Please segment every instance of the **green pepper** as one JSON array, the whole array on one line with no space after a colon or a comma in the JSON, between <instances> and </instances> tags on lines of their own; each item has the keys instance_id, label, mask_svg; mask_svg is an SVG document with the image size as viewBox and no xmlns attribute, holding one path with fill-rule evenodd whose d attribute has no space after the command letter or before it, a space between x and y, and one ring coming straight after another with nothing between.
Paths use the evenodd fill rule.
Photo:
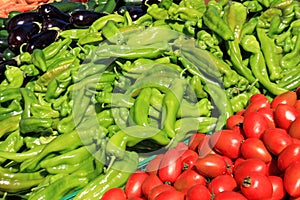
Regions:
<instances>
[{"instance_id":1,"label":"green pepper","mask_svg":"<svg viewBox=\"0 0 300 200\"><path fill-rule=\"evenodd\" d=\"M280 66L282 66L284 68L292 68L296 66L300 63L299 54L298 56L300 49L300 31L297 36L297 39L294 48L291 52L284 55L280 61Z\"/></svg>"},{"instance_id":2,"label":"green pepper","mask_svg":"<svg viewBox=\"0 0 300 200\"><path fill-rule=\"evenodd\" d=\"M46 132L50 131L52 128L53 123L53 119L49 118L42 118L30 117L28 118L22 118L20 121L20 132L23 134L35 133Z\"/></svg>"},{"instance_id":3,"label":"green pepper","mask_svg":"<svg viewBox=\"0 0 300 200\"><path fill-rule=\"evenodd\" d=\"M220 15L215 7L211 5L208 5L206 10L203 16L203 21L206 26L210 29L216 33L222 38L225 40L234 40L234 34L228 25L229 24L226 24L224 20Z\"/></svg>"},{"instance_id":4,"label":"green pepper","mask_svg":"<svg viewBox=\"0 0 300 200\"><path fill-rule=\"evenodd\" d=\"M4 73L5 75L5 79L1 82L0 86L0 90L4 90L10 88L20 88L23 84L24 80L24 76L23 73L19 67L11 66L6 66L6 69Z\"/></svg>"},{"instance_id":5,"label":"green pepper","mask_svg":"<svg viewBox=\"0 0 300 200\"><path fill-rule=\"evenodd\" d=\"M134 152L126 152L124 159L114 161L110 168L103 174L102 174L89 183L74 197L74 200L85 199L85 200L100 199L105 192L112 188L119 187L123 186L126 182L131 174L137 169L138 165L138 154Z\"/></svg>"},{"instance_id":6,"label":"green pepper","mask_svg":"<svg viewBox=\"0 0 300 200\"><path fill-rule=\"evenodd\" d=\"M270 75L270 79L271 81L275 81L281 78L281 72L282 70L280 66L280 61L282 57L282 49L276 45L274 39L269 38L267 35L266 31L263 30L265 29L257 28L257 35L260 42L261 48L261 49L265 58L266 64L268 68L268 71Z\"/></svg>"},{"instance_id":7,"label":"green pepper","mask_svg":"<svg viewBox=\"0 0 300 200\"><path fill-rule=\"evenodd\" d=\"M149 99L151 98L151 94L152 92L151 88L143 88L140 92L134 103L134 120L137 125L147 126L149 122L148 117L148 116L150 105Z\"/></svg>"},{"instance_id":8,"label":"green pepper","mask_svg":"<svg viewBox=\"0 0 300 200\"><path fill-rule=\"evenodd\" d=\"M46 61L47 60L53 59L52 58L57 56L60 50L64 48L69 46L71 44L72 40L70 38L66 38L64 39L60 39L55 42L52 43L46 47L42 50L44 53Z\"/></svg>"},{"instance_id":9,"label":"green pepper","mask_svg":"<svg viewBox=\"0 0 300 200\"><path fill-rule=\"evenodd\" d=\"M54 199L58 199L63 197L68 194L68 193L73 191L74 192L88 184L88 179L84 177L79 176L75 174L73 175L66 175L60 178L49 185L40 190L39 190L31 195L30 195L28 199L33 200L43 199L47 200Z\"/></svg>"},{"instance_id":10,"label":"green pepper","mask_svg":"<svg viewBox=\"0 0 300 200\"><path fill-rule=\"evenodd\" d=\"M24 192L36 186L43 181L45 177L44 176L45 174L41 171L34 172L30 173L12 172L7 169L0 167L0 177L1 175L3 181L1 182L0 186L0 190L3 191L10 193Z\"/></svg>"},{"instance_id":11,"label":"green pepper","mask_svg":"<svg viewBox=\"0 0 300 200\"><path fill-rule=\"evenodd\" d=\"M144 140L148 139L154 141L158 144L162 145L166 145L169 144L170 140L167 135L165 131L153 127L147 126L142 126L135 125L127 127L126 127L122 129L113 135L109 140L106 147L106 151L109 156L120 159L124 158L126 154L126 146L131 147Z\"/></svg>"},{"instance_id":12,"label":"green pepper","mask_svg":"<svg viewBox=\"0 0 300 200\"><path fill-rule=\"evenodd\" d=\"M99 18L95 21L93 23L89 28L89 31L92 32L96 32L101 30L105 25L108 21L113 21L117 23L122 23L126 20L125 19L122 15L116 14L109 14L105 16L103 16Z\"/></svg>"},{"instance_id":13,"label":"green pepper","mask_svg":"<svg viewBox=\"0 0 300 200\"><path fill-rule=\"evenodd\" d=\"M32 64L33 64L39 69L43 72L45 72L47 70L46 59L45 55L43 51L44 50L38 49L34 49L31 55L31 60Z\"/></svg>"},{"instance_id":14,"label":"green pepper","mask_svg":"<svg viewBox=\"0 0 300 200\"><path fill-rule=\"evenodd\" d=\"M18 129L19 127L19 123L21 119L21 115L19 114L20 115L15 115L5 119L1 121L0 122L0 127L2 127L0 131L0 138L6 134L14 131Z\"/></svg>"},{"instance_id":15,"label":"green pepper","mask_svg":"<svg viewBox=\"0 0 300 200\"><path fill-rule=\"evenodd\" d=\"M6 139L0 143L0 151L3 152L16 152L20 150L24 143L23 141L23 137L20 134L19 130L16 130L8 135ZM1 158L0 161L2 163L6 160L5 158Z\"/></svg>"},{"instance_id":16,"label":"green pepper","mask_svg":"<svg viewBox=\"0 0 300 200\"><path fill-rule=\"evenodd\" d=\"M259 43L253 35L247 35L242 39L241 43L243 47L246 51L253 53L250 57L250 66L254 75L265 88L270 92L275 95L281 94L282 93L286 91L285 89L278 87L275 83L271 82L267 73L266 64L262 53L260 47Z\"/></svg>"},{"instance_id":17,"label":"green pepper","mask_svg":"<svg viewBox=\"0 0 300 200\"><path fill-rule=\"evenodd\" d=\"M15 115L18 115L22 113L23 111L21 104L20 106L20 101L16 100L12 100L9 104L8 106L2 107L1 105L0 110L0 121Z\"/></svg>"},{"instance_id":18,"label":"green pepper","mask_svg":"<svg viewBox=\"0 0 300 200\"><path fill-rule=\"evenodd\" d=\"M38 144L40 145L36 145L36 147L34 147L26 151L18 152L12 152L0 151L0 158L2 159L6 159L21 163L22 162L26 160L36 156L41 152L45 145L44 145Z\"/></svg>"}]
</instances>

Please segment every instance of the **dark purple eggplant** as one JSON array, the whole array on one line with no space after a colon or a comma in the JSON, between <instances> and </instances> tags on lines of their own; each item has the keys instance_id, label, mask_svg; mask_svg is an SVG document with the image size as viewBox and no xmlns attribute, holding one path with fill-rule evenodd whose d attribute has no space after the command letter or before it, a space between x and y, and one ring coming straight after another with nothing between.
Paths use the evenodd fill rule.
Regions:
<instances>
[{"instance_id":1,"label":"dark purple eggplant","mask_svg":"<svg viewBox=\"0 0 300 200\"><path fill-rule=\"evenodd\" d=\"M35 12L25 12L18 14L11 18L8 22L7 26L7 30L10 31L17 27L17 26L25 24L29 22L35 22L42 23L43 19L39 13Z\"/></svg>"},{"instance_id":2,"label":"dark purple eggplant","mask_svg":"<svg viewBox=\"0 0 300 200\"><path fill-rule=\"evenodd\" d=\"M40 27L37 23L33 22L29 22L21 25L19 25L9 32L8 41L9 47L12 51L16 52L20 52L19 51L20 46L24 43L27 43L32 36L40 32Z\"/></svg>"},{"instance_id":3,"label":"dark purple eggplant","mask_svg":"<svg viewBox=\"0 0 300 200\"><path fill-rule=\"evenodd\" d=\"M49 4L43 4L39 6L38 5L37 12L45 19L57 18L67 22L69 22L70 19L70 15L67 13L63 12L54 6Z\"/></svg>"},{"instance_id":4,"label":"dark purple eggplant","mask_svg":"<svg viewBox=\"0 0 300 200\"><path fill-rule=\"evenodd\" d=\"M104 13L96 12L89 10L78 10L71 13L71 15L70 22L74 24L76 26L90 26L94 21L103 16L107 14Z\"/></svg>"},{"instance_id":5,"label":"dark purple eggplant","mask_svg":"<svg viewBox=\"0 0 300 200\"><path fill-rule=\"evenodd\" d=\"M118 13L122 15L127 11L128 11L128 12L134 22L136 20L147 12L146 11L146 10L142 8L142 6L133 5L129 5L127 6L122 6L118 9Z\"/></svg>"},{"instance_id":6,"label":"dark purple eggplant","mask_svg":"<svg viewBox=\"0 0 300 200\"><path fill-rule=\"evenodd\" d=\"M49 45L57 40L58 36L58 31L56 30L46 30L32 36L25 47L24 51L31 53L32 53L34 49L42 49Z\"/></svg>"},{"instance_id":7,"label":"dark purple eggplant","mask_svg":"<svg viewBox=\"0 0 300 200\"><path fill-rule=\"evenodd\" d=\"M42 30L46 30L51 29L55 27L56 27L61 30L65 30L73 28L72 27L72 23L68 22L65 21L57 18L53 18L49 19L46 19L42 24Z\"/></svg>"}]
</instances>

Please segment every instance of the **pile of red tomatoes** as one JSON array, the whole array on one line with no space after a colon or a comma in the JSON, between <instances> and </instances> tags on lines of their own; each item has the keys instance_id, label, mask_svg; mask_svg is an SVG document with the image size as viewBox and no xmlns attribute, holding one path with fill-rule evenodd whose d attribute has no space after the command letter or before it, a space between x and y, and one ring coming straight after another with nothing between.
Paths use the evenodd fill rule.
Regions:
<instances>
[{"instance_id":1,"label":"pile of red tomatoes","mask_svg":"<svg viewBox=\"0 0 300 200\"><path fill-rule=\"evenodd\" d=\"M257 94L252 96L246 109L239 112L228 118L226 129L217 131L210 135L199 133L194 134L190 139L188 144L182 143L164 153L158 155L148 163L145 170L137 171L131 175L124 189L114 188L105 193L101 200L113 199L124 200L224 200L277 200L281 199L300 200L300 111L299 88L296 92L290 91L277 96L270 102L263 94Z\"/></svg>"}]
</instances>

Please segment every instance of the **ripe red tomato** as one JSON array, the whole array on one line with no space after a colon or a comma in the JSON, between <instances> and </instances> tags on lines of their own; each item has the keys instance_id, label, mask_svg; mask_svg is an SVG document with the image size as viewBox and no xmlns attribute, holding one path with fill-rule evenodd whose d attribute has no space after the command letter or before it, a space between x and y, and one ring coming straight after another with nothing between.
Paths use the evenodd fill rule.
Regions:
<instances>
[{"instance_id":1,"label":"ripe red tomato","mask_svg":"<svg viewBox=\"0 0 300 200\"><path fill-rule=\"evenodd\" d=\"M142 185L145 179L149 176L146 172L142 171L137 171L130 175L130 176L125 186L125 191L127 198L136 197L141 197L142 195Z\"/></svg>"},{"instance_id":2,"label":"ripe red tomato","mask_svg":"<svg viewBox=\"0 0 300 200\"><path fill-rule=\"evenodd\" d=\"M158 154L156 157L149 161L149 163L147 165L145 170L147 173L156 175L159 173L157 173L162 159L164 155L165 154Z\"/></svg>"},{"instance_id":3,"label":"ripe red tomato","mask_svg":"<svg viewBox=\"0 0 300 200\"><path fill-rule=\"evenodd\" d=\"M246 137L249 138L255 137L256 138L261 138L261 137L264 132L268 127L268 122L266 118L261 114L258 112L251 112L245 116L243 126L243 130Z\"/></svg>"},{"instance_id":4,"label":"ripe red tomato","mask_svg":"<svg viewBox=\"0 0 300 200\"><path fill-rule=\"evenodd\" d=\"M130 198L125 199L127 200L147 200L145 198L139 197L134 197Z\"/></svg>"},{"instance_id":5,"label":"ripe red tomato","mask_svg":"<svg viewBox=\"0 0 300 200\"><path fill-rule=\"evenodd\" d=\"M152 174L147 177L146 178L143 183L142 186L142 191L145 197L148 197L149 192L155 187L159 185L162 185L163 183L159 178L157 175Z\"/></svg>"},{"instance_id":6,"label":"ripe red tomato","mask_svg":"<svg viewBox=\"0 0 300 200\"><path fill-rule=\"evenodd\" d=\"M274 112L274 120L277 126L286 130L288 130L293 121L295 121L297 116L297 112L295 108L296 107L291 106L287 104L279 104L276 108Z\"/></svg>"},{"instance_id":7,"label":"ripe red tomato","mask_svg":"<svg viewBox=\"0 0 300 200\"><path fill-rule=\"evenodd\" d=\"M205 157L197 159L194 166L195 166L198 173L204 176L211 178L213 178L219 175L226 174L227 170L226 165L226 163L223 157L217 154L209 154L205 156Z\"/></svg>"},{"instance_id":8,"label":"ripe red tomato","mask_svg":"<svg viewBox=\"0 0 300 200\"><path fill-rule=\"evenodd\" d=\"M204 138L206 135L207 134L199 133L195 133L197 134L193 134L190 138L188 146L189 149L196 152L199 145L199 143L201 143Z\"/></svg>"},{"instance_id":9,"label":"ripe red tomato","mask_svg":"<svg viewBox=\"0 0 300 200\"><path fill-rule=\"evenodd\" d=\"M204 157L209 154L216 153L212 150L214 149L211 147L209 142L211 135L206 135L203 140L199 143L198 148L198 154L200 158Z\"/></svg>"},{"instance_id":10,"label":"ripe red tomato","mask_svg":"<svg viewBox=\"0 0 300 200\"><path fill-rule=\"evenodd\" d=\"M191 156L186 157L183 161L182 159L182 164L181 168L184 170L187 170L193 168L193 167L195 163L198 158L198 156L196 157L191 155Z\"/></svg>"},{"instance_id":11,"label":"ripe red tomato","mask_svg":"<svg viewBox=\"0 0 300 200\"><path fill-rule=\"evenodd\" d=\"M126 195L124 191L120 188L112 188L105 192L101 198L101 200L126 200Z\"/></svg>"},{"instance_id":12,"label":"ripe red tomato","mask_svg":"<svg viewBox=\"0 0 300 200\"><path fill-rule=\"evenodd\" d=\"M211 193L209 191L207 187L201 184L196 184L198 185L195 185L188 190L186 194L186 199L184 200L211 200L212 196L211 198Z\"/></svg>"},{"instance_id":13,"label":"ripe red tomato","mask_svg":"<svg viewBox=\"0 0 300 200\"><path fill-rule=\"evenodd\" d=\"M176 189L172 186L167 184L162 184L160 185L159 185L151 189L149 192L147 200L154 200L155 198L156 197L161 193L165 191L171 190L175 190Z\"/></svg>"},{"instance_id":14,"label":"ripe red tomato","mask_svg":"<svg viewBox=\"0 0 300 200\"><path fill-rule=\"evenodd\" d=\"M241 148L241 153L243 157L247 159L252 158L257 158L265 162L266 163L270 162L272 159L272 157L268 150L266 148L264 144L261 139L255 138L248 138L242 143Z\"/></svg>"},{"instance_id":15,"label":"ripe red tomato","mask_svg":"<svg viewBox=\"0 0 300 200\"><path fill-rule=\"evenodd\" d=\"M293 143L291 136L289 136L286 130L281 128L268 128L264 133L262 137L263 142L268 150L270 152L274 155L276 156L280 154L287 146Z\"/></svg>"},{"instance_id":16,"label":"ripe red tomato","mask_svg":"<svg viewBox=\"0 0 300 200\"><path fill-rule=\"evenodd\" d=\"M272 196L272 200L279 200L284 198L286 194L286 193L283 182L282 178L278 176L269 176L269 180L271 181L273 190Z\"/></svg>"},{"instance_id":17,"label":"ripe red tomato","mask_svg":"<svg viewBox=\"0 0 300 200\"><path fill-rule=\"evenodd\" d=\"M300 161L300 144L291 144L285 148L279 155L277 160L278 164L278 168L282 171L283 171L292 163L298 161Z\"/></svg>"},{"instance_id":18,"label":"ripe red tomato","mask_svg":"<svg viewBox=\"0 0 300 200\"><path fill-rule=\"evenodd\" d=\"M240 134L239 134L232 130L226 129L228 130L222 130L214 132L211 136L209 142L211 147L213 147L213 150L219 153L232 159L235 159L240 156L240 148L241 144L244 139L244 137Z\"/></svg>"},{"instance_id":19,"label":"ripe red tomato","mask_svg":"<svg viewBox=\"0 0 300 200\"><path fill-rule=\"evenodd\" d=\"M244 178L253 172L258 172L262 174L267 175L267 167L264 161L263 161L259 159L254 158L250 159L247 159L239 163L234 169L234 177L238 185L240 185Z\"/></svg>"},{"instance_id":20,"label":"ripe red tomato","mask_svg":"<svg viewBox=\"0 0 300 200\"><path fill-rule=\"evenodd\" d=\"M190 169L185 171L181 174L179 176L176 180L174 184L174 188L179 191L183 191L188 189L193 186L197 184L201 184L206 185L206 178L198 173L195 170L191 169Z\"/></svg>"},{"instance_id":21,"label":"ripe red tomato","mask_svg":"<svg viewBox=\"0 0 300 200\"><path fill-rule=\"evenodd\" d=\"M249 104L246 108L244 114L244 116L246 116L250 113L253 112L257 112L259 109L264 108L269 108L271 107L270 102L265 96L264 97L260 98L262 97L256 98L256 99L251 101L251 97L249 102ZM253 95L252 97L254 97Z\"/></svg>"},{"instance_id":22,"label":"ripe red tomato","mask_svg":"<svg viewBox=\"0 0 300 200\"><path fill-rule=\"evenodd\" d=\"M256 172L252 172L245 176L240 186L241 191L244 196L248 199L251 200L256 200L269 199L272 197L273 189L272 184L268 177L266 175Z\"/></svg>"},{"instance_id":23,"label":"ripe red tomato","mask_svg":"<svg viewBox=\"0 0 300 200\"><path fill-rule=\"evenodd\" d=\"M244 116L235 114L236 115L233 115L229 116L226 122L226 127L231 130L232 130L235 128L233 127L240 126L242 125L244 120Z\"/></svg>"},{"instance_id":24,"label":"ripe red tomato","mask_svg":"<svg viewBox=\"0 0 300 200\"><path fill-rule=\"evenodd\" d=\"M285 170L283 182L284 182L284 186L286 191L290 196L295 197L300 197L300 162L294 162Z\"/></svg>"},{"instance_id":25,"label":"ripe red tomato","mask_svg":"<svg viewBox=\"0 0 300 200\"><path fill-rule=\"evenodd\" d=\"M300 139L300 117L297 117L291 124L289 128L288 133L291 137L298 139Z\"/></svg>"},{"instance_id":26,"label":"ripe red tomato","mask_svg":"<svg viewBox=\"0 0 300 200\"><path fill-rule=\"evenodd\" d=\"M154 200L171 200L169 199L176 200L184 200L185 198L185 197L184 193L174 190L168 190L166 191L165 191L161 193L154 198Z\"/></svg>"},{"instance_id":27,"label":"ripe red tomato","mask_svg":"<svg viewBox=\"0 0 300 200\"><path fill-rule=\"evenodd\" d=\"M208 185L208 187L209 191L215 195L221 192L228 191L235 191L238 187L238 186L234 178L230 175L219 175L211 180L211 181Z\"/></svg>"},{"instance_id":28,"label":"ripe red tomato","mask_svg":"<svg viewBox=\"0 0 300 200\"><path fill-rule=\"evenodd\" d=\"M181 165L182 167L181 153L176 148L172 148L165 152L163 159L162 159L160 164L160 168L158 171L158 175L160 179L164 182L174 183L179 175L180 175L182 170Z\"/></svg>"},{"instance_id":29,"label":"ripe red tomato","mask_svg":"<svg viewBox=\"0 0 300 200\"><path fill-rule=\"evenodd\" d=\"M215 195L214 200L247 200L247 198L240 193L239 192L229 191L225 191L220 193L219 193Z\"/></svg>"},{"instance_id":30,"label":"ripe red tomato","mask_svg":"<svg viewBox=\"0 0 300 200\"><path fill-rule=\"evenodd\" d=\"M290 91L286 91L288 92L285 92L279 95L275 96L275 97L272 101L271 106L272 108L276 108L279 104L286 104L292 106L296 103L297 99L297 95L296 92Z\"/></svg>"},{"instance_id":31,"label":"ripe red tomato","mask_svg":"<svg viewBox=\"0 0 300 200\"><path fill-rule=\"evenodd\" d=\"M264 116L268 123L268 127L270 128L274 128L276 127L274 119L274 113L273 109L272 109L268 107L263 107L265 108L261 108L257 111Z\"/></svg>"},{"instance_id":32,"label":"ripe red tomato","mask_svg":"<svg viewBox=\"0 0 300 200\"><path fill-rule=\"evenodd\" d=\"M267 175L272 176L280 176L282 175L282 171L280 169L279 171L277 159L272 159L271 162L267 163Z\"/></svg>"},{"instance_id":33,"label":"ripe red tomato","mask_svg":"<svg viewBox=\"0 0 300 200\"><path fill-rule=\"evenodd\" d=\"M250 97L249 102L249 104L257 102L259 102L263 101L268 102L269 101L267 97L263 94L257 93L258 94L254 94Z\"/></svg>"},{"instance_id":34,"label":"ripe red tomato","mask_svg":"<svg viewBox=\"0 0 300 200\"><path fill-rule=\"evenodd\" d=\"M228 158L230 157L224 156L223 157L223 158L226 164L226 170L227 168L226 173L228 175L232 175L234 167L234 163L233 163L232 159Z\"/></svg>"}]
</instances>

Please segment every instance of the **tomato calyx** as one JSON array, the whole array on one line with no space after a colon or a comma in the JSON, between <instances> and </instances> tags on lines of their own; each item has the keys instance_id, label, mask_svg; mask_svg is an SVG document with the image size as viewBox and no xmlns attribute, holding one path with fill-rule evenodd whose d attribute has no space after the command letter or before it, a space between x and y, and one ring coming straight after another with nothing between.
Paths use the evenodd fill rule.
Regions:
<instances>
[{"instance_id":1,"label":"tomato calyx","mask_svg":"<svg viewBox=\"0 0 300 200\"><path fill-rule=\"evenodd\" d=\"M251 186L251 181L252 183L251 178L250 176L246 176L243 181L242 183L243 187L247 187L246 188Z\"/></svg>"}]
</instances>

